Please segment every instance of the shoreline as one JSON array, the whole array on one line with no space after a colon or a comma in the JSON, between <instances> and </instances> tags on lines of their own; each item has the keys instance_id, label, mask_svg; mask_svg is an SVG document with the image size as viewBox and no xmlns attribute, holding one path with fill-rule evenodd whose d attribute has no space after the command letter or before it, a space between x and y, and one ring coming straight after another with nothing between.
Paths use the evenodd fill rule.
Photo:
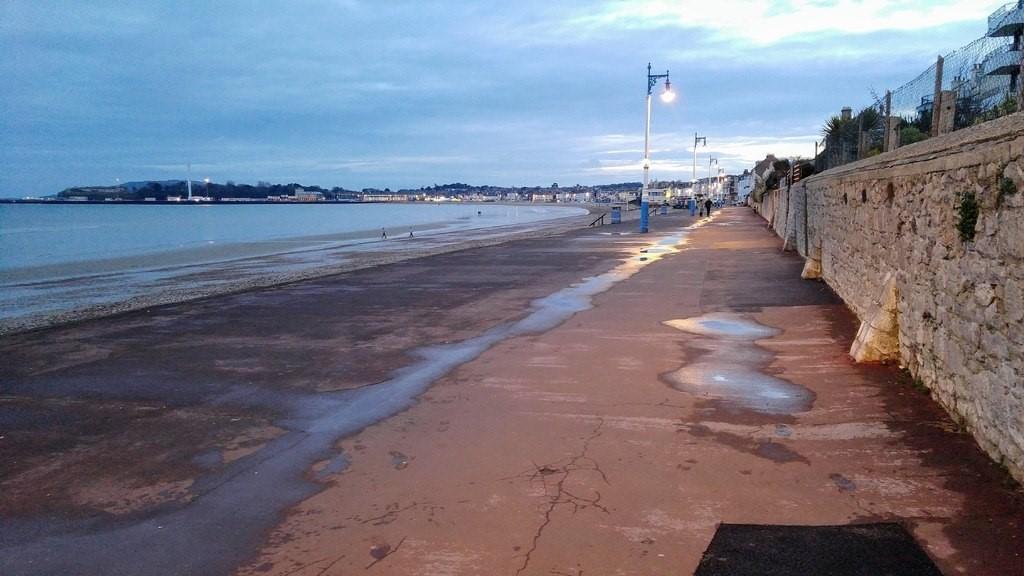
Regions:
<instances>
[{"instance_id":1,"label":"shoreline","mask_svg":"<svg viewBox=\"0 0 1024 576\"><path fill-rule=\"evenodd\" d=\"M253 274L248 277L207 287L172 287L148 294L133 296L116 302L91 305L64 312L43 312L0 320L0 338L58 327L162 306L194 301L282 286L430 256L501 244L517 240L557 235L571 230L588 227L597 213L605 208L593 205L578 206L587 209L587 214L519 225L498 226L473 230L457 230L414 239L424 241L422 245L414 248L393 250L394 242L409 242L405 237L399 237L389 240L313 249L291 253L296 254L345 255L341 262L299 270L267 274ZM267 263L275 257L286 256L290 253L280 253L242 258L224 263ZM198 274L200 282L203 276L212 277L224 271L223 267L206 269ZM622 213L622 222L628 222L637 219L637 209ZM452 239L455 234L465 237ZM382 250L373 250L379 246Z\"/></svg>"}]
</instances>

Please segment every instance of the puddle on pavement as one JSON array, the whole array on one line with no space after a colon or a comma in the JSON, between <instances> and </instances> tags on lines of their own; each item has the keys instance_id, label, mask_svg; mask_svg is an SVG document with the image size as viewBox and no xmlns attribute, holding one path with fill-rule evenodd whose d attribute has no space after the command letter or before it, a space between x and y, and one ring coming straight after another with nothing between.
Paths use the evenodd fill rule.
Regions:
<instances>
[{"instance_id":1,"label":"puddle on pavement","mask_svg":"<svg viewBox=\"0 0 1024 576\"><path fill-rule=\"evenodd\" d=\"M780 464L793 463L798 463L810 464L808 459L784 445L779 443L769 441L767 442L759 442L753 454Z\"/></svg>"},{"instance_id":2,"label":"puddle on pavement","mask_svg":"<svg viewBox=\"0 0 1024 576\"><path fill-rule=\"evenodd\" d=\"M829 477L841 493L842 492L851 492L856 491L856 485L853 481L841 474L837 473L832 473Z\"/></svg>"},{"instance_id":3,"label":"puddle on pavement","mask_svg":"<svg viewBox=\"0 0 1024 576\"><path fill-rule=\"evenodd\" d=\"M391 463L393 467L397 470L401 470L407 467L409 463L409 458L404 454L400 452L396 451L392 451L388 453L391 458Z\"/></svg>"},{"instance_id":4,"label":"puddle on pavement","mask_svg":"<svg viewBox=\"0 0 1024 576\"><path fill-rule=\"evenodd\" d=\"M699 317L665 321L666 325L697 336L687 346L705 352L697 355L695 360L672 372L663 375L663 380L675 389L706 400L712 400L759 413L775 415L789 415L810 410L816 397L810 389L762 372L771 360L773 355L756 346L754 341L778 335L780 331L753 321L739 314L725 313L710 313Z\"/></svg>"},{"instance_id":5,"label":"puddle on pavement","mask_svg":"<svg viewBox=\"0 0 1024 576\"><path fill-rule=\"evenodd\" d=\"M698 335L722 338L729 338L745 340L755 340L767 338L778 335L781 331L744 318L740 315L728 313L710 313L703 316L679 320L670 320L663 323L676 329Z\"/></svg>"},{"instance_id":6,"label":"puddle on pavement","mask_svg":"<svg viewBox=\"0 0 1024 576\"><path fill-rule=\"evenodd\" d=\"M808 410L813 402L812 393L807 389L784 380L741 367L715 366L702 361L682 368L665 376L666 380L677 390L707 399L723 400L750 410L772 414L791 414Z\"/></svg>"}]
</instances>

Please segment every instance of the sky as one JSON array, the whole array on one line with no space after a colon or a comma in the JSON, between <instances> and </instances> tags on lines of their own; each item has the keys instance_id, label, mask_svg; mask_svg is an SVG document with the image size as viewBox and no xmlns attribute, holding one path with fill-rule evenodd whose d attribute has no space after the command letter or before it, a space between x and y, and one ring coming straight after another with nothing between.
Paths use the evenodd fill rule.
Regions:
<instances>
[{"instance_id":1,"label":"sky","mask_svg":"<svg viewBox=\"0 0 1024 576\"><path fill-rule=\"evenodd\" d=\"M409 1L404 0L106 1L2 0L0 14L0 197L49 195L71 186L186 178L189 163L192 178L243 183L292 182L359 189L367 187L414 188L452 182L514 186L596 184L641 180L647 63L668 74L679 97L670 106L654 100L651 123L651 178L689 180L693 171L694 132L708 139L699 150L698 177L706 176L711 155L730 173L738 173L766 155L811 157L823 123L844 106L863 108L877 94L913 79L940 55L985 35L986 16L1005 2L986 0L628 0L554 1L549 0Z\"/></svg>"}]
</instances>

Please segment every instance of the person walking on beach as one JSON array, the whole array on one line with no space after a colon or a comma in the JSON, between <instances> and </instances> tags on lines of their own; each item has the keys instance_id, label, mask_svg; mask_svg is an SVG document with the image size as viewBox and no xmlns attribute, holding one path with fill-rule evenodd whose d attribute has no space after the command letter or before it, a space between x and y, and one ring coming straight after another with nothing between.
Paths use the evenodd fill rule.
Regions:
<instances>
[{"instance_id":1,"label":"person walking on beach","mask_svg":"<svg viewBox=\"0 0 1024 576\"><path fill-rule=\"evenodd\" d=\"M382 234L381 238L382 240L386 240L387 238L386 230L382 227Z\"/></svg>"},{"instance_id":2,"label":"person walking on beach","mask_svg":"<svg viewBox=\"0 0 1024 576\"><path fill-rule=\"evenodd\" d=\"M713 201L709 198L705 201L706 215L709 216L711 215L711 213L713 205Z\"/></svg>"}]
</instances>

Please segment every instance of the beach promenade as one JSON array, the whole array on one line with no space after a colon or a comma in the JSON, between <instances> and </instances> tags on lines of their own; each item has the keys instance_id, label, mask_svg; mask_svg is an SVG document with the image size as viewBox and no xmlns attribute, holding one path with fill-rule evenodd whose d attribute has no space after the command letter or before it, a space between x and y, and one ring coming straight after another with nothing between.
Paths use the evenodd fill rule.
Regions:
<instances>
[{"instance_id":1,"label":"beach promenade","mask_svg":"<svg viewBox=\"0 0 1024 576\"><path fill-rule=\"evenodd\" d=\"M812 525L900 522L945 575L1024 575L1024 495L896 366L856 365L847 356L856 320L825 284L800 279L801 258L781 251L781 241L747 208L729 208L698 222L681 213L651 218L651 234L635 234L635 222L436 255L278 287L156 308L3 339L0 373L0 573L327 575L370 573L405 575L518 575L693 574L720 523Z\"/></svg>"}]
</instances>

